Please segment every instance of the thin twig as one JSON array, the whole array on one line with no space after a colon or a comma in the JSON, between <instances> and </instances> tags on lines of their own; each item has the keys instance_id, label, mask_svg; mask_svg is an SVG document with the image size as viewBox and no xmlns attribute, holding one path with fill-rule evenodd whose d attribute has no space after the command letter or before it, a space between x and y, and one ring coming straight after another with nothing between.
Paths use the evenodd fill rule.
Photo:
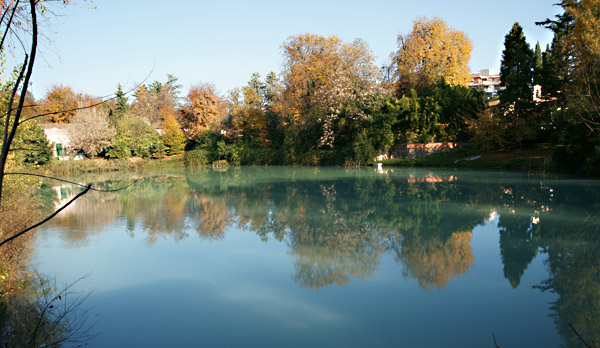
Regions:
<instances>
[{"instance_id":1,"label":"thin twig","mask_svg":"<svg viewBox=\"0 0 600 348\"><path fill-rule=\"evenodd\" d=\"M594 348L585 341L577 331L571 323L568 323L568 325L576 335L579 339L586 347L590 348Z\"/></svg>"},{"instance_id":2,"label":"thin twig","mask_svg":"<svg viewBox=\"0 0 600 348\"><path fill-rule=\"evenodd\" d=\"M0 42L0 49L4 47L4 42L7 35L8 35L9 29L11 25L18 6L19 0L17 0L17 2L13 8L12 11L10 18L7 23L6 25L7 29L4 33L2 38ZM5 16L8 11L9 7L11 6L13 1L7 6L7 11L2 14L2 20L0 21L3 21Z\"/></svg>"},{"instance_id":3,"label":"thin twig","mask_svg":"<svg viewBox=\"0 0 600 348\"><path fill-rule=\"evenodd\" d=\"M89 185L82 184L75 182L67 180L54 177L31 173L19 172L8 172L4 175L17 175L32 176L50 179L71 184L83 187L87 187ZM121 191L130 187L137 183L140 179L138 178L128 185L117 189L111 190L98 189L90 188L90 190L100 192L116 192Z\"/></svg>"},{"instance_id":4,"label":"thin twig","mask_svg":"<svg viewBox=\"0 0 600 348\"><path fill-rule=\"evenodd\" d=\"M91 188L91 184L89 184L86 189L81 192L63 206L57 210L52 214L43 220L8 238L0 243L0 247L18 237L33 229L38 227L48 221L54 217L72 203L80 197L87 193Z\"/></svg>"},{"instance_id":5,"label":"thin twig","mask_svg":"<svg viewBox=\"0 0 600 348\"><path fill-rule=\"evenodd\" d=\"M495 333L491 334L493 335L493 337L495 348L500 348L497 343L496 340Z\"/></svg>"},{"instance_id":6,"label":"thin twig","mask_svg":"<svg viewBox=\"0 0 600 348\"><path fill-rule=\"evenodd\" d=\"M93 108L101 105L108 101L116 100L117 96L115 95L109 98L103 97L101 101L86 106L52 112L45 113L29 117L24 119L19 122L19 125L28 121L42 117L47 116L58 114L66 112L72 112L87 109ZM129 90L125 91L124 94L125 95L129 94L136 90L140 87L148 80L150 76L153 72L156 66L153 66L151 70L141 83L138 84Z\"/></svg>"}]
</instances>

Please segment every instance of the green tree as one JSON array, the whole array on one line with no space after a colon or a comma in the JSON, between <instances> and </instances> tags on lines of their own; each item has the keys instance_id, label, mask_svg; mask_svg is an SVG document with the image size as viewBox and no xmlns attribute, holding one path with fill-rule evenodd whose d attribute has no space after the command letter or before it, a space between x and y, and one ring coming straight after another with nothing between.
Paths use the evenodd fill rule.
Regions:
<instances>
[{"instance_id":1,"label":"green tree","mask_svg":"<svg viewBox=\"0 0 600 348\"><path fill-rule=\"evenodd\" d=\"M540 47L539 40L536 44L534 53L533 66L534 71L533 80L533 84L537 84L542 85L543 82L544 64L543 54Z\"/></svg>"},{"instance_id":2,"label":"green tree","mask_svg":"<svg viewBox=\"0 0 600 348\"><path fill-rule=\"evenodd\" d=\"M520 147L523 142L529 141L535 138L537 129L535 120L532 112L533 100L534 53L531 49L526 41L522 27L517 23L515 23L509 33L505 36L504 47L500 69L500 75L501 85L503 88L500 92L500 98L507 120L507 126L512 136L512 141Z\"/></svg>"},{"instance_id":3,"label":"green tree","mask_svg":"<svg viewBox=\"0 0 600 348\"><path fill-rule=\"evenodd\" d=\"M115 94L115 103L109 114L112 118L119 118L126 114L130 110L130 106L128 103L128 98L124 92L123 92L121 84L117 84L117 90Z\"/></svg>"},{"instance_id":4,"label":"green tree","mask_svg":"<svg viewBox=\"0 0 600 348\"><path fill-rule=\"evenodd\" d=\"M185 134L181 130L179 124L176 119L172 116L168 116L162 123L162 132L161 138L162 142L166 148L165 151L167 155L174 155L182 153L184 150L186 142Z\"/></svg>"},{"instance_id":5,"label":"green tree","mask_svg":"<svg viewBox=\"0 0 600 348\"><path fill-rule=\"evenodd\" d=\"M544 25L555 33L552 48L552 64L556 94L561 111L556 113L557 125L560 142L567 145L560 150L556 158L558 162L562 162L564 168L596 174L600 173L600 37L598 29L600 25L600 0L563 0L559 4L565 12L557 15L555 19L549 19L538 24Z\"/></svg>"},{"instance_id":6,"label":"green tree","mask_svg":"<svg viewBox=\"0 0 600 348\"><path fill-rule=\"evenodd\" d=\"M156 130L146 122L133 114L126 113L116 121L116 126L117 134L114 140L114 145L110 147L105 151L108 158L123 159L133 156L145 158L149 158L160 148L162 142Z\"/></svg>"},{"instance_id":7,"label":"green tree","mask_svg":"<svg viewBox=\"0 0 600 348\"><path fill-rule=\"evenodd\" d=\"M484 94L473 89L463 86L451 86L442 81L432 87L425 89L421 95L425 97L432 97L440 107L440 114L438 120L439 125L437 133L435 135L437 139L445 141L465 141L468 137L469 120L476 118L485 108L484 98Z\"/></svg>"},{"instance_id":8,"label":"green tree","mask_svg":"<svg viewBox=\"0 0 600 348\"><path fill-rule=\"evenodd\" d=\"M23 126L19 131L20 135L19 134L20 141L23 145L23 162L35 165L42 165L50 162L52 158L52 150L51 145L41 127L35 123L31 123Z\"/></svg>"},{"instance_id":9,"label":"green tree","mask_svg":"<svg viewBox=\"0 0 600 348\"><path fill-rule=\"evenodd\" d=\"M500 74L501 86L505 88L500 92L500 101L506 105L513 105L514 112L518 114L522 109L530 107L533 95L532 87L533 77L533 63L534 55L527 42L523 33L523 29L518 23L514 23L512 28L505 38L500 69Z\"/></svg>"}]
</instances>

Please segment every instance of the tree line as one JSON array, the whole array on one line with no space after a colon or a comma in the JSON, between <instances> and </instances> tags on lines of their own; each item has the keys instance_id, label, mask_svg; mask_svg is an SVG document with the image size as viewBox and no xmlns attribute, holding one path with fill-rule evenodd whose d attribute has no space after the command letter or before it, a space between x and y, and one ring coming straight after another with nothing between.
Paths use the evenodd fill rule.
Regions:
<instances>
[{"instance_id":1,"label":"tree line","mask_svg":"<svg viewBox=\"0 0 600 348\"><path fill-rule=\"evenodd\" d=\"M482 92L467 87L471 79L468 64L473 47L466 34L452 28L440 18L417 18L410 33L398 35L398 47L384 67L378 67L368 44L359 39L346 43L336 36L325 37L308 33L291 36L282 45L283 65L281 74L270 73L264 78L257 73L251 76L246 86L234 89L222 96L212 84L202 83L193 86L184 97L175 77L169 74L166 81L140 85L129 96L119 85L114 99L104 103L60 85L52 86L41 100L31 99L32 108L28 112L42 114L45 122L69 123L73 150L91 157L99 156L111 159L121 159L130 157L159 158L186 152L188 163L201 165L221 161L236 165L260 164L363 165L371 162L376 155L388 153L395 144L440 141L467 141L484 150L528 148L544 143L556 149L555 164L587 173L597 173L600 167L599 106L598 79L600 75L599 38L594 34L600 22L597 0L568 0L558 4L565 11L555 18L538 22L554 32L554 39L543 53L538 43L533 51L526 40L521 26L516 22L505 38L500 71L501 84L498 106L488 100ZM50 159L47 151L31 151L22 158L27 162L42 163ZM38 139L41 148L46 148L48 143ZM534 97L534 85L542 87ZM80 108L96 104L94 108Z\"/></svg>"}]
</instances>

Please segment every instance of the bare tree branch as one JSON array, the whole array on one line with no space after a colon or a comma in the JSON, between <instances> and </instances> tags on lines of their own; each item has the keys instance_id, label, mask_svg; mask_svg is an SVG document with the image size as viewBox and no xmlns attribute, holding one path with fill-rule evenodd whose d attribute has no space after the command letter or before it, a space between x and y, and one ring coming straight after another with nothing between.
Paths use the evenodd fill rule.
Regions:
<instances>
[{"instance_id":1,"label":"bare tree branch","mask_svg":"<svg viewBox=\"0 0 600 348\"><path fill-rule=\"evenodd\" d=\"M45 178L54 180L71 184L83 187L87 187L89 185L86 185L71 181L54 177L31 173L19 172L8 172L4 175L18 175L31 176ZM116 192L124 190L136 184L140 179L136 179L131 183L123 187L116 189L110 190L98 189L90 188L91 191L104 192Z\"/></svg>"},{"instance_id":2,"label":"bare tree branch","mask_svg":"<svg viewBox=\"0 0 600 348\"><path fill-rule=\"evenodd\" d=\"M590 348L594 348L596 347L592 346L585 341L577 331L571 323L568 323L568 325L576 335L578 338L586 347Z\"/></svg>"},{"instance_id":3,"label":"bare tree branch","mask_svg":"<svg viewBox=\"0 0 600 348\"><path fill-rule=\"evenodd\" d=\"M62 110L54 112L45 113L29 117L19 122L19 125L26 122L37 118L68 112L76 111L93 108L99 106L108 101L114 100L118 97L112 93L110 98L105 97L101 97L102 101L92 104L85 106L70 109L66 110ZM144 79L144 80L132 88L124 92L125 95L129 94L135 91L147 81L154 70L155 66L154 65L148 75Z\"/></svg>"},{"instance_id":4,"label":"bare tree branch","mask_svg":"<svg viewBox=\"0 0 600 348\"><path fill-rule=\"evenodd\" d=\"M4 34L0 42L0 48L4 47L4 43L5 39L7 36L9 31L8 29L11 25L14 17L14 15L18 7L18 4L20 0L17 0L12 10L11 15L6 25L8 30L5 30ZM11 3L7 6L7 10L3 15L2 13L2 17L0 20L0 24L4 19L4 18L7 12L8 14L8 9L12 4L12 0Z\"/></svg>"}]
</instances>

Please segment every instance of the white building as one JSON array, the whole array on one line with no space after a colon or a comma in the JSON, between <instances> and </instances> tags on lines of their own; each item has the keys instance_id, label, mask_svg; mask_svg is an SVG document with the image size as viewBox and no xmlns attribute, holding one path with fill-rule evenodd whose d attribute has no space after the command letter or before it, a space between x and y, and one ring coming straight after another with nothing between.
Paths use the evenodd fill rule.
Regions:
<instances>
[{"instance_id":1,"label":"white building","mask_svg":"<svg viewBox=\"0 0 600 348\"><path fill-rule=\"evenodd\" d=\"M68 130L73 125L69 124L40 124L44 131L48 139L53 145L53 156L58 158L60 160L65 160L69 159L69 155L71 152L71 142ZM81 159L81 156L74 156L73 159Z\"/></svg>"},{"instance_id":2,"label":"white building","mask_svg":"<svg viewBox=\"0 0 600 348\"><path fill-rule=\"evenodd\" d=\"M498 92L500 88L500 74L495 73L493 69L483 69L478 71L478 73L471 74L471 82L469 85L469 87L479 90L484 91L488 99L492 99L498 96Z\"/></svg>"}]
</instances>

